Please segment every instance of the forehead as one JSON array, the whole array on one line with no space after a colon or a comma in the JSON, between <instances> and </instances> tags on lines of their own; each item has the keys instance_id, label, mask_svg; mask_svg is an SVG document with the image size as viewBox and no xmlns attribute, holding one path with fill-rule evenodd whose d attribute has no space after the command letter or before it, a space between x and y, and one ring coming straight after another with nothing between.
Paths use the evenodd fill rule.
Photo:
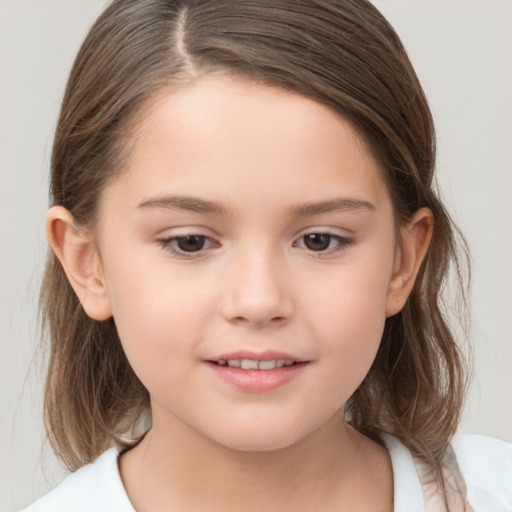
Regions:
<instances>
[{"instance_id":1,"label":"forehead","mask_svg":"<svg viewBox=\"0 0 512 512\"><path fill-rule=\"evenodd\" d=\"M173 193L197 195L214 191L219 200L244 202L246 194L264 199L294 202L303 201L306 192L312 201L332 195L332 188L338 185L345 196L367 195L364 199L376 203L387 201L388 197L379 166L365 143L351 124L340 115L324 105L299 94L227 76L206 76L176 90L163 90L145 108L136 125L134 141L126 171L132 181L136 181L138 190L154 196L171 188Z\"/></svg>"}]
</instances>

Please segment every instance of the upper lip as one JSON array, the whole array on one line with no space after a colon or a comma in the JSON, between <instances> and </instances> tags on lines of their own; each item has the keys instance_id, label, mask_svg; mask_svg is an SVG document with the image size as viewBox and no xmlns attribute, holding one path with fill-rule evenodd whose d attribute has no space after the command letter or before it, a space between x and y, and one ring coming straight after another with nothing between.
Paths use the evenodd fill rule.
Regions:
<instances>
[{"instance_id":1,"label":"upper lip","mask_svg":"<svg viewBox=\"0 0 512 512\"><path fill-rule=\"evenodd\" d=\"M264 361L281 360L299 362L305 362L306 360L294 356L280 351L270 350L260 352L248 351L242 350L223 354L217 357L209 358L208 361L216 362L222 360L241 360L246 359L256 361Z\"/></svg>"}]
</instances>

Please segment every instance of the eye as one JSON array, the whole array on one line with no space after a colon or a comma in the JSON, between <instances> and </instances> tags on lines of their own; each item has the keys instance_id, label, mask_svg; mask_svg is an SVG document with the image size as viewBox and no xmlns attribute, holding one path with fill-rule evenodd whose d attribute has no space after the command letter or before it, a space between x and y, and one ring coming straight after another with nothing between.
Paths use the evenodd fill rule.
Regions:
<instances>
[{"instance_id":1,"label":"eye","mask_svg":"<svg viewBox=\"0 0 512 512\"><path fill-rule=\"evenodd\" d=\"M201 253L215 246L214 240L209 237L204 235L190 234L190 235L170 237L165 239L158 240L162 247L174 254L185 257L191 257L197 253Z\"/></svg>"},{"instance_id":2,"label":"eye","mask_svg":"<svg viewBox=\"0 0 512 512\"><path fill-rule=\"evenodd\" d=\"M184 252L196 252L202 250L207 244L207 237L199 235L188 235L183 237L176 237L174 240L177 247L180 250Z\"/></svg>"},{"instance_id":3,"label":"eye","mask_svg":"<svg viewBox=\"0 0 512 512\"><path fill-rule=\"evenodd\" d=\"M308 233L310 234L303 235L296 244L299 247L315 252L332 252L350 246L351 240L345 237L328 233Z\"/></svg>"}]
</instances>

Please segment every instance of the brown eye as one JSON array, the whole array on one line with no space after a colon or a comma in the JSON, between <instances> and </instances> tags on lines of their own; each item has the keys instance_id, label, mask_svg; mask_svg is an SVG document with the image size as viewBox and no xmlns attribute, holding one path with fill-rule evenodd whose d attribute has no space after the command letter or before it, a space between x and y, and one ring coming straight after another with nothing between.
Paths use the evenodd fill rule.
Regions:
<instances>
[{"instance_id":1,"label":"brown eye","mask_svg":"<svg viewBox=\"0 0 512 512\"><path fill-rule=\"evenodd\" d=\"M177 236L173 236L166 238L156 240L161 247L175 257L179 259L197 259L209 254L211 249L219 248L221 244L220 244L209 236L197 234L189 234L191 235Z\"/></svg>"},{"instance_id":2,"label":"brown eye","mask_svg":"<svg viewBox=\"0 0 512 512\"><path fill-rule=\"evenodd\" d=\"M206 243L207 237L199 235L189 235L182 237L176 237L175 239L177 248L184 252L195 252L199 251L203 249Z\"/></svg>"},{"instance_id":3,"label":"brown eye","mask_svg":"<svg viewBox=\"0 0 512 512\"><path fill-rule=\"evenodd\" d=\"M305 235L303 238L305 247L310 250L317 252L320 251L324 251L330 248L332 239L334 238L332 235L320 233L312 233L314 234Z\"/></svg>"},{"instance_id":4,"label":"brown eye","mask_svg":"<svg viewBox=\"0 0 512 512\"><path fill-rule=\"evenodd\" d=\"M353 240L340 235L328 233L329 232L318 232L314 233L310 233L302 236L295 243L296 246L311 252L316 253L320 256L325 254L325 256L333 254L341 250L346 249L353 244Z\"/></svg>"}]
</instances>

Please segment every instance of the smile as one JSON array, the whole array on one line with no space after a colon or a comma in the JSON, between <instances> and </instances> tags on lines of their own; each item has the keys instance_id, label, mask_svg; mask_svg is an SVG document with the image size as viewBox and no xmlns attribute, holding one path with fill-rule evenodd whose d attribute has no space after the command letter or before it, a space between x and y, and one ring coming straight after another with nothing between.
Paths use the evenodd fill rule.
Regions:
<instances>
[{"instance_id":1,"label":"smile","mask_svg":"<svg viewBox=\"0 0 512 512\"><path fill-rule=\"evenodd\" d=\"M215 362L220 366L228 366L232 368L240 368L244 370L260 370L267 371L290 366L297 364L297 361L281 359L260 361L249 359L229 359L227 360L221 359Z\"/></svg>"},{"instance_id":2,"label":"smile","mask_svg":"<svg viewBox=\"0 0 512 512\"><path fill-rule=\"evenodd\" d=\"M257 353L249 351L240 351L222 355L218 358L209 359L204 361L216 377L230 386L243 392L254 393L264 393L271 392L297 378L304 372L311 362L283 352L270 350L265 352Z\"/></svg>"}]
</instances>

